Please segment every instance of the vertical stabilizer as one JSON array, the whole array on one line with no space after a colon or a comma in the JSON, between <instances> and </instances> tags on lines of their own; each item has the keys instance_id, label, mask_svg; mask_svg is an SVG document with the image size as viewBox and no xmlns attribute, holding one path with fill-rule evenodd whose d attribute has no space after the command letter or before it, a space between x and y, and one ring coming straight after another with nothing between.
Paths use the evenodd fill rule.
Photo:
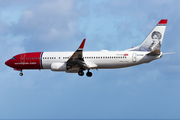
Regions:
<instances>
[{"instance_id":1,"label":"vertical stabilizer","mask_svg":"<svg viewBox=\"0 0 180 120\"><path fill-rule=\"evenodd\" d=\"M162 42L166 27L167 21L167 19L164 19L160 20L160 21L151 32L143 42L142 44L134 48L128 50L133 51L148 51L153 52L151 51L156 51L160 53L160 50Z\"/></svg>"}]
</instances>

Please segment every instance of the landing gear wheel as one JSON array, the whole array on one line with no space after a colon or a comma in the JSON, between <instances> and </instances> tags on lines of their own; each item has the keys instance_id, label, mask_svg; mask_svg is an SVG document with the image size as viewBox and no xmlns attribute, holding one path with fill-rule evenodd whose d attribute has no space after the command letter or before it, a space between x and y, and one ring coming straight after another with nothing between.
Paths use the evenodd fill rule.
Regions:
<instances>
[{"instance_id":1,"label":"landing gear wheel","mask_svg":"<svg viewBox=\"0 0 180 120\"><path fill-rule=\"evenodd\" d=\"M23 76L23 73L19 73L20 76Z\"/></svg>"},{"instance_id":2,"label":"landing gear wheel","mask_svg":"<svg viewBox=\"0 0 180 120\"><path fill-rule=\"evenodd\" d=\"M23 76L22 70L21 68L19 75L22 76Z\"/></svg>"},{"instance_id":3,"label":"landing gear wheel","mask_svg":"<svg viewBox=\"0 0 180 120\"><path fill-rule=\"evenodd\" d=\"M79 76L83 76L84 74L84 72L83 71L79 71L78 74Z\"/></svg>"},{"instance_id":4,"label":"landing gear wheel","mask_svg":"<svg viewBox=\"0 0 180 120\"><path fill-rule=\"evenodd\" d=\"M91 77L92 76L92 72L88 72L86 73L87 77Z\"/></svg>"}]
</instances>

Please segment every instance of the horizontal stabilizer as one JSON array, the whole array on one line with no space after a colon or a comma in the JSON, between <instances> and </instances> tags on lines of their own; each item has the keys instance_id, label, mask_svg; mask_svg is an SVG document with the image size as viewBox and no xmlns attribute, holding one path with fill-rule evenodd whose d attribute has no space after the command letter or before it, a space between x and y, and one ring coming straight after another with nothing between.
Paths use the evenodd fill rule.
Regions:
<instances>
[{"instance_id":1,"label":"horizontal stabilizer","mask_svg":"<svg viewBox=\"0 0 180 120\"><path fill-rule=\"evenodd\" d=\"M167 53L163 53L163 55L170 54L175 54L177 52L171 52Z\"/></svg>"},{"instance_id":2,"label":"horizontal stabilizer","mask_svg":"<svg viewBox=\"0 0 180 120\"><path fill-rule=\"evenodd\" d=\"M160 55L160 50L155 50L151 52L146 55L152 56L159 55Z\"/></svg>"}]
</instances>

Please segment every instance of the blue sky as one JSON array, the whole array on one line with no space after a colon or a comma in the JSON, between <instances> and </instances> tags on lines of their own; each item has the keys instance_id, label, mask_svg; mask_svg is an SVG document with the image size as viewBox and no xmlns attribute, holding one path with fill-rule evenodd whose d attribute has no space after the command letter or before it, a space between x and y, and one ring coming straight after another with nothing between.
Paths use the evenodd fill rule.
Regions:
<instances>
[{"instance_id":1,"label":"blue sky","mask_svg":"<svg viewBox=\"0 0 180 120\"><path fill-rule=\"evenodd\" d=\"M180 37L180 25L179 20L180 18L179 9L180 1L178 0L110 0L37 0L0 0L0 52L1 56L0 79L0 119L47 119L51 118L56 119L144 119L180 119L180 61L179 53ZM76 74L70 74L63 72L51 72L51 70L43 70L39 71L25 70L23 78L19 76L19 72L15 71L11 68L5 66L4 62L8 59L17 54L26 52L47 51L75 51L83 39L87 39L84 50L87 51L98 51L102 49L113 50L125 50L140 44L159 21L159 19L168 19L168 22L161 50L164 52L176 52L176 54L170 55L164 55L161 59L145 64L128 68L109 70L92 70L93 75L90 79L85 76L80 77Z\"/></svg>"}]
</instances>

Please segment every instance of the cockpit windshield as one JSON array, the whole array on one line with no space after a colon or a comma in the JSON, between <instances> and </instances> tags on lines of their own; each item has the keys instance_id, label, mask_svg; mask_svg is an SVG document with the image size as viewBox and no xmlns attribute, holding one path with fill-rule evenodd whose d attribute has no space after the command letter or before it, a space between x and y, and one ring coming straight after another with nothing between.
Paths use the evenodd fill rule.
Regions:
<instances>
[{"instance_id":1,"label":"cockpit windshield","mask_svg":"<svg viewBox=\"0 0 180 120\"><path fill-rule=\"evenodd\" d=\"M12 58L13 60L17 58L15 57Z\"/></svg>"}]
</instances>

